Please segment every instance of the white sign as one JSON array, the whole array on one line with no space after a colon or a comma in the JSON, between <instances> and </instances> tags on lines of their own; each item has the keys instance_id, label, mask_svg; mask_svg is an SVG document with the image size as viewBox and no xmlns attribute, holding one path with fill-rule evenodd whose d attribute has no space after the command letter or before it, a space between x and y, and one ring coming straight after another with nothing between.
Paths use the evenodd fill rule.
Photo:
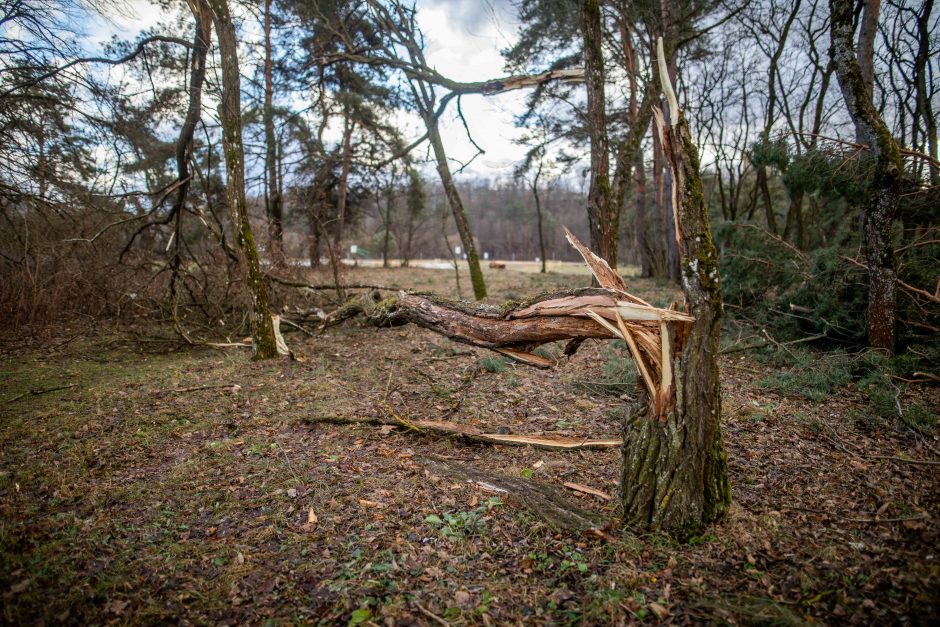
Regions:
<instances>
[{"instance_id":1,"label":"white sign","mask_svg":"<svg viewBox=\"0 0 940 627\"><path fill-rule=\"evenodd\" d=\"M355 243L350 246L350 250L351 254L356 254L358 251L358 247Z\"/></svg>"},{"instance_id":2,"label":"white sign","mask_svg":"<svg viewBox=\"0 0 940 627\"><path fill-rule=\"evenodd\" d=\"M489 258L489 254L488 252L484 252L484 260L488 260Z\"/></svg>"},{"instance_id":3,"label":"white sign","mask_svg":"<svg viewBox=\"0 0 940 627\"><path fill-rule=\"evenodd\" d=\"M455 246L454 251L455 255L461 255L462 249L460 246Z\"/></svg>"}]
</instances>

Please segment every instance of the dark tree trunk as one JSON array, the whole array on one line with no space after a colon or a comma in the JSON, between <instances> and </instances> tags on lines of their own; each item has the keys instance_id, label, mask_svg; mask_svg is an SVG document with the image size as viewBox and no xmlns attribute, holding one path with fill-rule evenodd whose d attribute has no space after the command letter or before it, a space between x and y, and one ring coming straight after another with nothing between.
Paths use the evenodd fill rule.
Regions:
<instances>
[{"instance_id":1,"label":"dark tree trunk","mask_svg":"<svg viewBox=\"0 0 940 627\"><path fill-rule=\"evenodd\" d=\"M591 175L587 207L591 240L591 248L613 268L617 268L617 260L620 211L614 202L609 175L609 146L607 130L605 93L604 83L605 75L603 52L603 27L599 0L582 0L580 14L583 40L587 102L586 115L590 145Z\"/></svg>"},{"instance_id":2,"label":"dark tree trunk","mask_svg":"<svg viewBox=\"0 0 940 627\"><path fill-rule=\"evenodd\" d=\"M897 279L891 235L891 227L900 199L901 178L903 171L898 145L875 108L855 50L851 0L830 0L831 18L830 22L831 54L838 79L848 111L854 122L860 143L868 145L875 165L864 207L864 238L869 277L869 298L867 314L868 345L893 354L895 348L897 308L896 283Z\"/></svg>"},{"instance_id":3,"label":"dark tree trunk","mask_svg":"<svg viewBox=\"0 0 940 627\"><path fill-rule=\"evenodd\" d=\"M240 99L240 81L236 32L226 0L209 0L218 37L222 72L222 94L219 110L222 128L227 178L226 192L229 212L237 243L243 254L247 286L251 299L251 324L255 359L278 358L277 345L264 278L251 227L245 193L244 156L242 141L242 125Z\"/></svg>"},{"instance_id":4,"label":"dark tree trunk","mask_svg":"<svg viewBox=\"0 0 940 627\"><path fill-rule=\"evenodd\" d=\"M266 151L265 159L267 183L266 205L268 221L269 251L271 261L276 267L284 262L283 245L283 212L278 173L277 146L274 123L273 94L273 68L271 38L271 0L264 0L264 120Z\"/></svg>"},{"instance_id":5,"label":"dark tree trunk","mask_svg":"<svg viewBox=\"0 0 940 627\"><path fill-rule=\"evenodd\" d=\"M352 146L351 142L355 124L351 117L351 113L348 109L345 113L342 149L342 161L337 193L337 219L335 233L334 245L339 257L342 258L342 241L346 216L346 211L348 195L348 180L352 163Z\"/></svg>"},{"instance_id":6,"label":"dark tree trunk","mask_svg":"<svg viewBox=\"0 0 940 627\"><path fill-rule=\"evenodd\" d=\"M636 185L636 202L635 229L636 245L642 277L652 277L651 255L647 222L648 205L647 192L647 180L645 168L642 158L642 154L638 151L636 157L635 173Z\"/></svg>"},{"instance_id":7,"label":"dark tree trunk","mask_svg":"<svg viewBox=\"0 0 940 627\"><path fill-rule=\"evenodd\" d=\"M541 159L540 159L537 171L532 182L532 190L535 204L540 251L541 267L541 273L546 273L546 252L544 240L542 211L538 187L539 179L541 175L543 166Z\"/></svg>"},{"instance_id":8,"label":"dark tree trunk","mask_svg":"<svg viewBox=\"0 0 940 627\"><path fill-rule=\"evenodd\" d=\"M317 268L320 266L321 238L322 232L319 218L315 210L311 207L308 214L309 244L308 254L310 262L311 268Z\"/></svg>"},{"instance_id":9,"label":"dark tree trunk","mask_svg":"<svg viewBox=\"0 0 940 627\"><path fill-rule=\"evenodd\" d=\"M767 168L761 165L757 170L756 184L764 202L767 228L770 233L776 235L778 231L776 221L773 205L768 183Z\"/></svg>"},{"instance_id":10,"label":"dark tree trunk","mask_svg":"<svg viewBox=\"0 0 940 627\"><path fill-rule=\"evenodd\" d=\"M938 152L937 124L928 90L928 82L930 50L930 40L929 23L933 6L933 0L925 0L920 14L917 21L918 48L914 63L914 74L917 102L915 113L914 125L918 125L920 118L925 122L926 152L932 157L937 158ZM931 179L935 179L940 173L940 169L932 160L929 164Z\"/></svg>"},{"instance_id":11,"label":"dark tree trunk","mask_svg":"<svg viewBox=\"0 0 940 627\"><path fill-rule=\"evenodd\" d=\"M210 10L204 3L196 2L191 5L196 27L194 36L190 77L189 101L186 113L175 148L177 175L180 184L170 213L175 217L174 250L170 265L172 275L170 291L172 300L176 303L176 281L181 262L179 250L182 233L183 208L191 185L192 175L189 164L192 155L194 133L201 116L201 99L206 71L206 61L211 40L212 18ZM44 189L40 187L40 196L44 195Z\"/></svg>"},{"instance_id":12,"label":"dark tree trunk","mask_svg":"<svg viewBox=\"0 0 940 627\"><path fill-rule=\"evenodd\" d=\"M798 191L791 194L791 200L787 215L786 222L783 234L783 240L789 240L792 236L798 248L802 250L804 246L803 221L802 214L803 197L804 195L802 191Z\"/></svg>"},{"instance_id":13,"label":"dark tree trunk","mask_svg":"<svg viewBox=\"0 0 940 627\"><path fill-rule=\"evenodd\" d=\"M389 267L389 254L390 236L391 222L395 197L394 187L390 185L386 192L386 196L385 200L386 204L384 219L384 232L382 254L383 268Z\"/></svg>"}]
</instances>

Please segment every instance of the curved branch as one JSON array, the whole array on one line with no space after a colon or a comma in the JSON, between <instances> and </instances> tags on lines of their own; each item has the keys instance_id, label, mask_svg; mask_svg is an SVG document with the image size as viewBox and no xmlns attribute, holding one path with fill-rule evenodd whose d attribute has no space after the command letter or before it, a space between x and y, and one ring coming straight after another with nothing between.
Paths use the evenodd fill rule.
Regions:
<instances>
[{"instance_id":1,"label":"curved branch","mask_svg":"<svg viewBox=\"0 0 940 627\"><path fill-rule=\"evenodd\" d=\"M133 51L123 57L116 59L112 59L105 57L86 57L75 59L63 65L48 71L30 80L14 86L0 94L0 99L5 98L19 90L31 87L66 70L79 64L92 63L99 63L111 65L119 65L132 60L143 52L147 44L156 42L173 43L192 49L192 44L188 41L177 37L156 35L141 40Z\"/></svg>"}]
</instances>

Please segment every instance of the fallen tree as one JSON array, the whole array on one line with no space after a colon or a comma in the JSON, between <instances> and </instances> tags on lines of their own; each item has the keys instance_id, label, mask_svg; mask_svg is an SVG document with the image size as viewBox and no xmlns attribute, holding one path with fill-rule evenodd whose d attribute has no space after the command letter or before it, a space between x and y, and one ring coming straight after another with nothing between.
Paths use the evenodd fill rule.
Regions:
<instances>
[{"instance_id":1,"label":"fallen tree","mask_svg":"<svg viewBox=\"0 0 940 627\"><path fill-rule=\"evenodd\" d=\"M673 174L672 206L678 247L680 251L685 310L656 308L627 292L624 279L568 232L568 240L583 256L600 287L552 293L500 307L447 301L433 296L401 292L391 299L364 298L359 306L368 322L381 328L412 323L464 343L494 350L535 367L550 367L553 362L532 352L538 345L567 339L566 354L572 354L584 339L623 339L641 375L642 394L627 410L623 426L623 463L620 487L621 514L628 525L645 530L663 530L683 539L694 535L724 515L731 501L726 458L720 426L721 401L717 359L719 354L722 299L717 254L711 238L699 171L698 155L672 89L660 39L658 53L662 85L670 108L668 122L661 111L654 109L658 133Z\"/></svg>"}]
</instances>

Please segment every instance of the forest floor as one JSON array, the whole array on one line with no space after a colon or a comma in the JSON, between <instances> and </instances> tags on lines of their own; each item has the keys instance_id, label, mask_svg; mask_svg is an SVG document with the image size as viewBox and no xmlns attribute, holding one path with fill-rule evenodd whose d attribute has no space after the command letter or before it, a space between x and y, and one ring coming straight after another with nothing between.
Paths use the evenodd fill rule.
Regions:
<instances>
[{"instance_id":1,"label":"forest floor","mask_svg":"<svg viewBox=\"0 0 940 627\"><path fill-rule=\"evenodd\" d=\"M773 623L928 624L940 620L940 442L936 425L917 430L867 416L867 400L849 385L815 401L767 385L779 367L756 351L732 351L722 357L723 419L734 503L728 518L688 544L614 528L611 539L557 532L510 498L428 470L428 456L555 485L573 481L615 495L620 462L617 449L560 452L473 443L393 427L309 422L319 416L448 420L490 431L619 437L619 424L635 375L624 351L610 343L588 341L574 357L545 372L507 362L493 353L460 345L416 327L373 329L350 322L314 337L291 331L286 339L301 361L252 362L244 349L195 348L179 343L169 328L140 323L113 327L93 320L64 325L42 340L8 334L0 346L0 616L4 623L177 623L468 624ZM487 270L494 301L585 284L585 275L519 273ZM436 269L349 269L345 281L392 284L452 294L453 274ZM677 294L651 281L630 280L631 290L655 304L668 304ZM568 490L569 501L606 517L616 514L612 501ZM936 413L937 387L911 386L907 391ZM826 371L826 357L820 356L811 370ZM724 345L741 347L731 329Z\"/></svg>"}]
</instances>

